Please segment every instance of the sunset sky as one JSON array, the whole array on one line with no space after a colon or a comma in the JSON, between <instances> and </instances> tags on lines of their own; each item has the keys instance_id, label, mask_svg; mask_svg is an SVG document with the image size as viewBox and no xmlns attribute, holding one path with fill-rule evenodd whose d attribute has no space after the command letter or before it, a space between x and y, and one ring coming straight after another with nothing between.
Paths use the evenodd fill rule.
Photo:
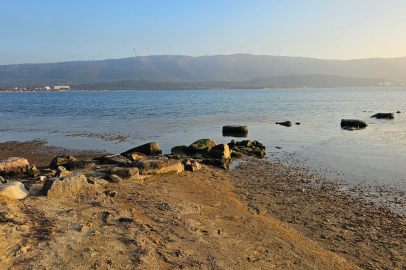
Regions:
<instances>
[{"instance_id":1,"label":"sunset sky","mask_svg":"<svg viewBox=\"0 0 406 270\"><path fill-rule=\"evenodd\" d=\"M32 1L12 0L14 1L1 1L0 32L0 64L36 63L73 61L76 53L76 60L98 60L100 50L102 59L131 57L135 46L140 56L147 55L147 46L153 55L169 54L169 44L173 44L172 54L197 56L223 54L223 47L226 54L241 53L244 44L244 53L263 55L274 55L295 56L329 59L351 59L381 57L388 58L406 56L406 0L351 0L329 1L308 0L286 1L279 0L259 1L166 1L46 1L42 0Z\"/></svg>"}]
</instances>

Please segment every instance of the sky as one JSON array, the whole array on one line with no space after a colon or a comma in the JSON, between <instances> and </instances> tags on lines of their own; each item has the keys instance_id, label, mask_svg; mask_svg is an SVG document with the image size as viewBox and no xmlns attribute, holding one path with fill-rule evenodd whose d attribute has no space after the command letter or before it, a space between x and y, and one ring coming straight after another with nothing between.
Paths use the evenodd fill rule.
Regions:
<instances>
[{"instance_id":1,"label":"sky","mask_svg":"<svg viewBox=\"0 0 406 270\"><path fill-rule=\"evenodd\" d=\"M134 56L134 46L139 56L148 56L148 47L150 55L168 55L172 44L172 54L196 56L208 55L246 53L257 55L275 55L309 57L323 59L393 58L406 56L406 1L402 0L285 0L247 0L243 1L237 0L172 1L166 0L159 1L149 0L138 1L86 0L77 1L49 0L0 0L0 64L39 63L74 61L76 56L77 61L99 60L99 51L102 59L114 59Z\"/></svg>"}]
</instances>

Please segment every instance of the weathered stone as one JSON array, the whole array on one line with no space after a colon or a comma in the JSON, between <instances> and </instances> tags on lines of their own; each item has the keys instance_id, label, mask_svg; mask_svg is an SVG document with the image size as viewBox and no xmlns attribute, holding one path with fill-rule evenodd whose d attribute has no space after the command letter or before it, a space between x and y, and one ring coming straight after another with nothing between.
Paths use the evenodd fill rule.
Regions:
<instances>
[{"instance_id":1,"label":"weathered stone","mask_svg":"<svg viewBox=\"0 0 406 270\"><path fill-rule=\"evenodd\" d=\"M232 145L236 145L237 143L235 139L232 139L230 143Z\"/></svg>"},{"instance_id":2,"label":"weathered stone","mask_svg":"<svg viewBox=\"0 0 406 270\"><path fill-rule=\"evenodd\" d=\"M180 145L182 146L176 146L171 149L171 153L177 155L186 155L188 152L188 147L184 145Z\"/></svg>"},{"instance_id":3,"label":"weathered stone","mask_svg":"<svg viewBox=\"0 0 406 270\"><path fill-rule=\"evenodd\" d=\"M247 137L248 131L248 126L229 125L225 125L227 126L223 126L222 130L223 136L228 136L243 137Z\"/></svg>"},{"instance_id":4,"label":"weathered stone","mask_svg":"<svg viewBox=\"0 0 406 270\"><path fill-rule=\"evenodd\" d=\"M229 146L226 144L219 144L221 145L217 145L211 148L209 152L210 155L216 158L220 158L221 159L226 158L224 159L230 158L230 153Z\"/></svg>"},{"instance_id":5,"label":"weathered stone","mask_svg":"<svg viewBox=\"0 0 406 270\"><path fill-rule=\"evenodd\" d=\"M115 167L117 168L113 168L110 172L111 174L119 176L122 180L139 180L140 178L139 173L139 169L135 167Z\"/></svg>"},{"instance_id":6,"label":"weathered stone","mask_svg":"<svg viewBox=\"0 0 406 270\"><path fill-rule=\"evenodd\" d=\"M112 181L111 182L115 183L119 183L123 181L122 180L119 176L112 174L108 176L110 177L108 178Z\"/></svg>"},{"instance_id":7,"label":"weathered stone","mask_svg":"<svg viewBox=\"0 0 406 270\"><path fill-rule=\"evenodd\" d=\"M378 113L376 114L370 117L373 117L371 118L384 119L393 119L395 118L395 114L393 113Z\"/></svg>"},{"instance_id":8,"label":"weathered stone","mask_svg":"<svg viewBox=\"0 0 406 270\"><path fill-rule=\"evenodd\" d=\"M16 182L5 183L0 185L0 200L17 200L25 198L29 193L21 182L16 181Z\"/></svg>"},{"instance_id":9,"label":"weathered stone","mask_svg":"<svg viewBox=\"0 0 406 270\"><path fill-rule=\"evenodd\" d=\"M106 155L99 158L99 161L103 164L115 164L119 166L124 166L130 163L131 163L131 161L123 156L122 156L118 154L113 154L115 155Z\"/></svg>"},{"instance_id":10,"label":"weathered stone","mask_svg":"<svg viewBox=\"0 0 406 270\"><path fill-rule=\"evenodd\" d=\"M56 170L55 176L53 177L60 177L67 176L72 174L73 173L69 171L64 167L62 166L58 166Z\"/></svg>"},{"instance_id":11,"label":"weathered stone","mask_svg":"<svg viewBox=\"0 0 406 270\"><path fill-rule=\"evenodd\" d=\"M131 149L127 151L122 153L121 155L126 156L130 154L135 152L137 153L141 153L149 156L153 155L157 155L162 154L162 151L159 146L158 143L154 142L151 142Z\"/></svg>"},{"instance_id":12,"label":"weathered stone","mask_svg":"<svg viewBox=\"0 0 406 270\"><path fill-rule=\"evenodd\" d=\"M193 172L200 170L201 170L202 167L201 164L196 161L193 161L190 167L190 170Z\"/></svg>"},{"instance_id":13,"label":"weathered stone","mask_svg":"<svg viewBox=\"0 0 406 270\"><path fill-rule=\"evenodd\" d=\"M0 176L5 177L28 177L26 176L34 177L41 173L39 171L35 166L36 165L30 165L27 159L23 158L15 157L9 157L11 158L7 158L0 161Z\"/></svg>"},{"instance_id":14,"label":"weathered stone","mask_svg":"<svg viewBox=\"0 0 406 270\"><path fill-rule=\"evenodd\" d=\"M366 122L361 120L353 119L342 119L341 122L341 127L351 127L360 128L364 128L368 126Z\"/></svg>"},{"instance_id":15,"label":"weathered stone","mask_svg":"<svg viewBox=\"0 0 406 270\"><path fill-rule=\"evenodd\" d=\"M54 168L55 168L60 165L65 165L73 162L76 161L76 158L73 157L68 155L69 156L65 156L66 155L62 156L58 156L54 157L49 166L49 167Z\"/></svg>"},{"instance_id":16,"label":"weathered stone","mask_svg":"<svg viewBox=\"0 0 406 270\"><path fill-rule=\"evenodd\" d=\"M167 173L174 174L182 172L184 168L183 164L178 160L168 159L163 159L150 158L141 160L134 162L131 166L136 167L139 169L139 174L144 175L150 175L163 174Z\"/></svg>"},{"instance_id":17,"label":"weathered stone","mask_svg":"<svg viewBox=\"0 0 406 270\"><path fill-rule=\"evenodd\" d=\"M285 121L283 122L277 122L275 123L281 125L286 126L291 126L292 124L292 122L290 121Z\"/></svg>"},{"instance_id":18,"label":"weathered stone","mask_svg":"<svg viewBox=\"0 0 406 270\"><path fill-rule=\"evenodd\" d=\"M188 152L192 154L196 153L207 154L210 150L213 147L217 145L217 143L212 139L200 139L191 144L188 148Z\"/></svg>"},{"instance_id":19,"label":"weathered stone","mask_svg":"<svg viewBox=\"0 0 406 270\"><path fill-rule=\"evenodd\" d=\"M89 187L89 185L85 176L85 175L79 173L75 173L68 176L51 178L46 180L42 188L42 191L45 195L50 196L77 191Z\"/></svg>"},{"instance_id":20,"label":"weathered stone","mask_svg":"<svg viewBox=\"0 0 406 270\"><path fill-rule=\"evenodd\" d=\"M232 161L231 159L222 159L210 158L207 158L203 159L203 162L207 164L222 168L227 169L229 169L229 167Z\"/></svg>"}]
</instances>

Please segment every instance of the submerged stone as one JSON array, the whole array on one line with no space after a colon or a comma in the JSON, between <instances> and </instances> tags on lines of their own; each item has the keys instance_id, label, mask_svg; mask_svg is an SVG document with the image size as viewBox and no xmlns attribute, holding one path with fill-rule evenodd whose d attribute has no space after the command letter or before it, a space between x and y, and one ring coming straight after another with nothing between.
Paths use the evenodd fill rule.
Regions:
<instances>
[{"instance_id":1,"label":"submerged stone","mask_svg":"<svg viewBox=\"0 0 406 270\"><path fill-rule=\"evenodd\" d=\"M378 113L376 114L370 117L373 117L371 118L384 119L393 119L395 118L395 114L393 113Z\"/></svg>"},{"instance_id":2,"label":"submerged stone","mask_svg":"<svg viewBox=\"0 0 406 270\"><path fill-rule=\"evenodd\" d=\"M361 120L353 119L342 119L341 122L341 127L351 127L360 128L364 128L368 126L366 122Z\"/></svg>"}]
</instances>

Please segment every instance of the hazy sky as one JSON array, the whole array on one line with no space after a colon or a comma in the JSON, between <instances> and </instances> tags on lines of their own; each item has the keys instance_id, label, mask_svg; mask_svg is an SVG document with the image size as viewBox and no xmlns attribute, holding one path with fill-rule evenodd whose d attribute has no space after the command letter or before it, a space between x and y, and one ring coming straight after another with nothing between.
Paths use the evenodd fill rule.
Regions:
<instances>
[{"instance_id":1,"label":"hazy sky","mask_svg":"<svg viewBox=\"0 0 406 270\"><path fill-rule=\"evenodd\" d=\"M173 44L172 53L178 55L189 55L193 56L223 54L223 47L226 54L240 53L244 44L244 53L271 55L278 55L281 47L281 55L310 57L328 59L347 59L381 57L385 58L406 56L406 0L295 0L241 1L237 0L223 1L218 0L186 1L167 0L157 1L146 0L140 1L117 1L107 0L89 1L0 0L0 64L31 63L72 61L76 53L76 60L97 60L101 51L102 59L131 57L135 46L140 56L147 55L149 46L151 55L169 54L169 44Z\"/></svg>"}]
</instances>

